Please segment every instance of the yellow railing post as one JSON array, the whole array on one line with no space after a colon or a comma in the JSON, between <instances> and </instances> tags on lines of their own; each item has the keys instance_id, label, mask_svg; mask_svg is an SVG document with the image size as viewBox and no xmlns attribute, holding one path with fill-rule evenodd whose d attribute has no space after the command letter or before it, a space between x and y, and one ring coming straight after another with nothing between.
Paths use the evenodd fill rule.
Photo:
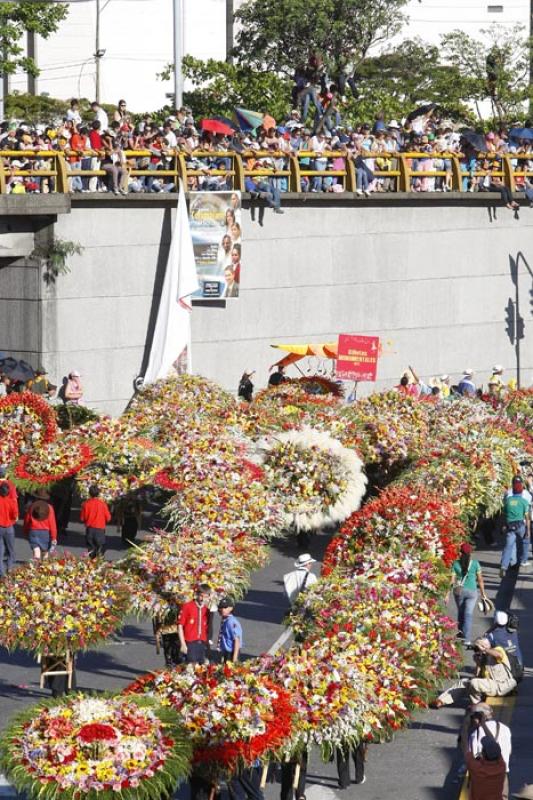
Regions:
<instances>
[{"instance_id":1,"label":"yellow railing post","mask_svg":"<svg viewBox=\"0 0 533 800\"><path fill-rule=\"evenodd\" d=\"M345 191L354 193L356 189L356 175L354 163L352 158L347 155L345 161L346 174L345 181Z\"/></svg>"},{"instance_id":2,"label":"yellow railing post","mask_svg":"<svg viewBox=\"0 0 533 800\"><path fill-rule=\"evenodd\" d=\"M399 191L409 192L411 188L411 184L410 175L411 171L407 159L403 153L398 153L397 155L399 158L400 175L399 179L398 186Z\"/></svg>"},{"instance_id":3,"label":"yellow railing post","mask_svg":"<svg viewBox=\"0 0 533 800\"><path fill-rule=\"evenodd\" d=\"M177 167L179 176L182 180L184 185L184 191L187 192L188 190L188 179L186 162L184 154L181 152L177 152L176 158L177 162Z\"/></svg>"},{"instance_id":4,"label":"yellow railing post","mask_svg":"<svg viewBox=\"0 0 533 800\"><path fill-rule=\"evenodd\" d=\"M6 194L7 191L6 186L6 181L4 161L0 156L0 194Z\"/></svg>"},{"instance_id":5,"label":"yellow railing post","mask_svg":"<svg viewBox=\"0 0 533 800\"><path fill-rule=\"evenodd\" d=\"M245 184L244 167L241 155L238 153L233 153L233 168L234 172L233 181L234 189L240 191L245 191Z\"/></svg>"},{"instance_id":6,"label":"yellow railing post","mask_svg":"<svg viewBox=\"0 0 533 800\"><path fill-rule=\"evenodd\" d=\"M69 194L68 179L65 157L63 153L56 153L55 156L57 179L56 177L56 192L64 194Z\"/></svg>"},{"instance_id":7,"label":"yellow railing post","mask_svg":"<svg viewBox=\"0 0 533 800\"><path fill-rule=\"evenodd\" d=\"M454 191L463 192L463 174L461 170L460 161L458 154L453 154L451 158L452 166L452 188Z\"/></svg>"},{"instance_id":8,"label":"yellow railing post","mask_svg":"<svg viewBox=\"0 0 533 800\"><path fill-rule=\"evenodd\" d=\"M294 154L290 154L289 159L289 169L290 173L289 180L289 188L291 192L296 193L301 193L301 182L300 165L298 155Z\"/></svg>"},{"instance_id":9,"label":"yellow railing post","mask_svg":"<svg viewBox=\"0 0 533 800\"><path fill-rule=\"evenodd\" d=\"M511 192L515 192L515 183L514 172L510 157L506 154L502 156L503 178L505 185L509 188Z\"/></svg>"}]
</instances>

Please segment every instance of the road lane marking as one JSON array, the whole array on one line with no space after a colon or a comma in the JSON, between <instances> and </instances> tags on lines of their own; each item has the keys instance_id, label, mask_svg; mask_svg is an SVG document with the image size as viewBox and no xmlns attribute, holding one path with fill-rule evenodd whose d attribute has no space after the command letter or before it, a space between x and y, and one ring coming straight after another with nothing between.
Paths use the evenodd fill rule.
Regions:
<instances>
[{"instance_id":1,"label":"road lane marking","mask_svg":"<svg viewBox=\"0 0 533 800\"><path fill-rule=\"evenodd\" d=\"M267 652L267 654L272 656L276 654L289 639L293 634L292 628L290 627L283 632L273 644Z\"/></svg>"}]
</instances>

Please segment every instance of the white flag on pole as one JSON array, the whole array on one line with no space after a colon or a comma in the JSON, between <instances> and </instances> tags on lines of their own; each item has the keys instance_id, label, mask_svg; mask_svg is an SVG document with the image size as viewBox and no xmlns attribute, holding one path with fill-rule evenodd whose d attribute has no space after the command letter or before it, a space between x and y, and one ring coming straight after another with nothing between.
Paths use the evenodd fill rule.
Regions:
<instances>
[{"instance_id":1,"label":"white flag on pole","mask_svg":"<svg viewBox=\"0 0 533 800\"><path fill-rule=\"evenodd\" d=\"M172 235L167 265L148 365L144 378L145 385L167 377L175 370L179 374L192 371L191 344L191 313L190 296L199 288L198 284L192 239L183 184L180 179L178 205L174 228Z\"/></svg>"}]
</instances>

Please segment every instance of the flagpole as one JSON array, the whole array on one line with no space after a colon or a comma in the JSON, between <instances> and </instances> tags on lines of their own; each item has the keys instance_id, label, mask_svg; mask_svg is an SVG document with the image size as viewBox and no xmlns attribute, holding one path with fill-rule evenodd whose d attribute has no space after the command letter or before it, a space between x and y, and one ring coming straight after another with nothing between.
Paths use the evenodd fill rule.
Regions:
<instances>
[{"instance_id":1,"label":"flagpole","mask_svg":"<svg viewBox=\"0 0 533 800\"><path fill-rule=\"evenodd\" d=\"M182 70L183 48L183 27L184 15L183 0L173 0L173 20L174 42L174 79L175 101L175 111L179 110L183 104L183 77Z\"/></svg>"}]
</instances>

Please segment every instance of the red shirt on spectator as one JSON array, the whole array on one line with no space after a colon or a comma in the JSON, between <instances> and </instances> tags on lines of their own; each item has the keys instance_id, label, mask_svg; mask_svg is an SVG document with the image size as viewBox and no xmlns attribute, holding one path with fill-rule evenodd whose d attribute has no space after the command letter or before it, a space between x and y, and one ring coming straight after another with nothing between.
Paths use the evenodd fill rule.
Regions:
<instances>
[{"instance_id":1,"label":"red shirt on spectator","mask_svg":"<svg viewBox=\"0 0 533 800\"><path fill-rule=\"evenodd\" d=\"M9 494L8 496L14 500L16 502L18 502L18 497L16 489L14 485L10 480L6 479L0 481L0 485L4 483L8 484L9 490Z\"/></svg>"},{"instance_id":2,"label":"red shirt on spectator","mask_svg":"<svg viewBox=\"0 0 533 800\"><path fill-rule=\"evenodd\" d=\"M101 150L103 146L102 139L100 132L95 130L91 130L89 134L89 138L92 150Z\"/></svg>"},{"instance_id":3,"label":"red shirt on spectator","mask_svg":"<svg viewBox=\"0 0 533 800\"><path fill-rule=\"evenodd\" d=\"M106 503L98 497L94 497L84 502L81 507L80 517L82 521L88 528L105 529L106 525L111 519L111 515L108 507Z\"/></svg>"},{"instance_id":4,"label":"red shirt on spectator","mask_svg":"<svg viewBox=\"0 0 533 800\"><path fill-rule=\"evenodd\" d=\"M210 617L210 612L206 605L199 606L197 602L194 600L184 604L181 608L177 623L183 627L184 638L186 642L201 641L208 642L208 632Z\"/></svg>"},{"instance_id":5,"label":"red shirt on spectator","mask_svg":"<svg viewBox=\"0 0 533 800\"><path fill-rule=\"evenodd\" d=\"M49 514L47 518L43 520L38 520L32 517L32 513L33 503L27 510L24 518L23 529L24 534L28 535L30 531L43 530L49 530L52 542L57 542L57 528L55 514L53 507L48 504Z\"/></svg>"},{"instance_id":6,"label":"red shirt on spectator","mask_svg":"<svg viewBox=\"0 0 533 800\"><path fill-rule=\"evenodd\" d=\"M18 503L9 495L4 497L0 496L0 527L8 528L14 525L18 518Z\"/></svg>"}]
</instances>

